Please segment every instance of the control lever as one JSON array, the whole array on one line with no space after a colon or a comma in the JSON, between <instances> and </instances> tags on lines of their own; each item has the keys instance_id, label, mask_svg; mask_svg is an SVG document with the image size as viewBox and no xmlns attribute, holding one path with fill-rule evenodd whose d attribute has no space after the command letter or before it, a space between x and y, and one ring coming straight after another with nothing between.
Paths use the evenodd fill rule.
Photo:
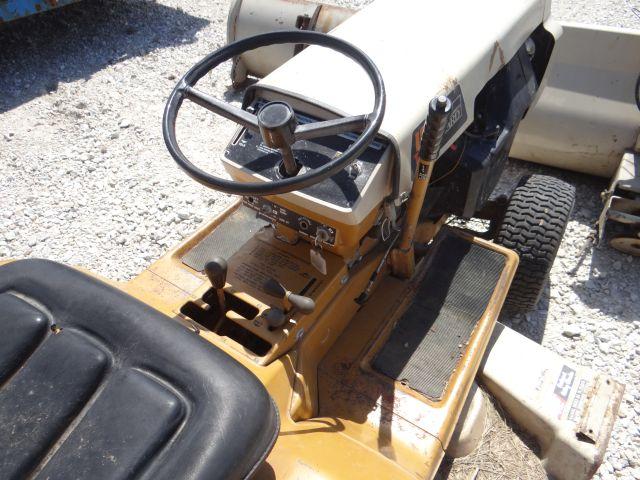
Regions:
<instances>
[{"instance_id":1,"label":"control lever","mask_svg":"<svg viewBox=\"0 0 640 480\"><path fill-rule=\"evenodd\" d=\"M315 302L311 298L293 293L285 288L280 282L273 278L269 278L264 284L263 287L266 294L283 299L285 306L285 311L288 312L295 308L305 314L311 314L315 309Z\"/></svg>"},{"instance_id":2,"label":"control lever","mask_svg":"<svg viewBox=\"0 0 640 480\"><path fill-rule=\"evenodd\" d=\"M204 270L212 286L216 291L221 318L223 318L226 313L224 286L225 287L228 268L227 262L223 258L215 257L213 259L206 263Z\"/></svg>"}]
</instances>

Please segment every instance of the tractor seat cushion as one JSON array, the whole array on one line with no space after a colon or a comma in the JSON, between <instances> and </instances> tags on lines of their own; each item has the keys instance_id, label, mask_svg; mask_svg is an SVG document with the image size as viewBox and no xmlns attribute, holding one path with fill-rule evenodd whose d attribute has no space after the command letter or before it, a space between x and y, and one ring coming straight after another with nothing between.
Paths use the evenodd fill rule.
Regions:
<instances>
[{"instance_id":1,"label":"tractor seat cushion","mask_svg":"<svg viewBox=\"0 0 640 480\"><path fill-rule=\"evenodd\" d=\"M238 362L179 323L113 287L69 267L43 260L22 260L0 266L0 478L87 479L147 478L152 479L234 479L249 477L268 454L278 434L279 422L277 410L262 384Z\"/></svg>"}]
</instances>

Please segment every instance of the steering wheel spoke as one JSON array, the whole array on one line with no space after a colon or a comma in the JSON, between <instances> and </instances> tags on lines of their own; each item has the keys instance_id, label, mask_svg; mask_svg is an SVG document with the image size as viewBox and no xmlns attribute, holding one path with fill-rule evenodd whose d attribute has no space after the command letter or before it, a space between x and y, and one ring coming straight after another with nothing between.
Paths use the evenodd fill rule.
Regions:
<instances>
[{"instance_id":1,"label":"steering wheel spoke","mask_svg":"<svg viewBox=\"0 0 640 480\"><path fill-rule=\"evenodd\" d=\"M255 115L231 104L218 99L200 91L190 86L185 86L183 89L184 98L185 98L210 111L226 118L255 132L259 132L258 121Z\"/></svg>"},{"instance_id":2,"label":"steering wheel spoke","mask_svg":"<svg viewBox=\"0 0 640 480\"><path fill-rule=\"evenodd\" d=\"M295 139L298 140L310 139L340 134L350 132L361 132L366 128L368 120L368 115L357 115L348 117L310 123L298 126L295 131Z\"/></svg>"},{"instance_id":3,"label":"steering wheel spoke","mask_svg":"<svg viewBox=\"0 0 640 480\"><path fill-rule=\"evenodd\" d=\"M280 194L303 189L327 179L344 169L362 154L376 137L384 116L386 97L383 80L376 66L366 54L353 45L334 36L311 31L292 30L265 33L239 40L211 53L186 72L168 99L163 116L163 136L169 152L179 166L194 179L207 187L230 194L263 196ZM271 45L301 44L322 46L343 54L361 66L367 74L372 84L374 92L373 110L368 114L298 125L295 112L285 101L270 101L254 114L206 94L195 88L198 81L221 64L247 51ZM286 175L268 182L261 181L253 182L230 180L213 175L194 165L181 150L176 137L176 122L179 111L185 98L258 134L266 145L279 151ZM357 137L342 154L313 169L302 169L291 147L295 141L339 134L348 132L358 133Z\"/></svg>"}]
</instances>

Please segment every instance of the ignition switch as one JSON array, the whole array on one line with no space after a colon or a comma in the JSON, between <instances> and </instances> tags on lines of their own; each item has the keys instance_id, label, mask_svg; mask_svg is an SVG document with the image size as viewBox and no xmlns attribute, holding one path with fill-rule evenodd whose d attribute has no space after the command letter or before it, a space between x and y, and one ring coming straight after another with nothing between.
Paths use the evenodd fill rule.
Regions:
<instances>
[{"instance_id":1,"label":"ignition switch","mask_svg":"<svg viewBox=\"0 0 640 480\"><path fill-rule=\"evenodd\" d=\"M316 231L316 243L320 244L325 243L326 243L330 240L331 236L327 229L323 227L318 227Z\"/></svg>"}]
</instances>

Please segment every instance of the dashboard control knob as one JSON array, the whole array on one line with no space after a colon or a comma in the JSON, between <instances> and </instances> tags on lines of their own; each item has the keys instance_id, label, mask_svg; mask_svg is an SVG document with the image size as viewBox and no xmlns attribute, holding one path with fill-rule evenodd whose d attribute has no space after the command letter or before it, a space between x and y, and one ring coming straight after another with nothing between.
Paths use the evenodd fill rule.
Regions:
<instances>
[{"instance_id":1,"label":"dashboard control knob","mask_svg":"<svg viewBox=\"0 0 640 480\"><path fill-rule=\"evenodd\" d=\"M307 232L311 225L311 221L308 218L304 217L300 217L298 223L300 230Z\"/></svg>"}]
</instances>

